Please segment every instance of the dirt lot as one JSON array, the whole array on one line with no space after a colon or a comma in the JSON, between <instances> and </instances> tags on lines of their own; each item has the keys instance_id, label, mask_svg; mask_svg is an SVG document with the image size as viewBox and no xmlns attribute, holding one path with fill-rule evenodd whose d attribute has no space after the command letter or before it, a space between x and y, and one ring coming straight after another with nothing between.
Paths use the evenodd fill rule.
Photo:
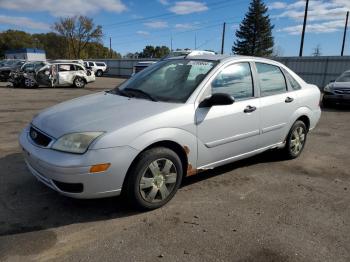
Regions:
<instances>
[{"instance_id":1,"label":"dirt lot","mask_svg":"<svg viewBox=\"0 0 350 262\"><path fill-rule=\"evenodd\" d=\"M184 261L350 261L350 111L345 109L324 110L319 126L309 136L305 150L299 159L284 162L277 152L270 152L186 179L174 199L163 208L148 213L138 213L126 206L120 198L93 200L74 200L59 195L38 182L29 173L24 164L17 141L18 134L37 112L46 107L71 98L110 88L124 80L115 78L99 78L97 82L84 89L40 89L36 90L12 89L0 85L0 261Z\"/></svg>"}]
</instances>

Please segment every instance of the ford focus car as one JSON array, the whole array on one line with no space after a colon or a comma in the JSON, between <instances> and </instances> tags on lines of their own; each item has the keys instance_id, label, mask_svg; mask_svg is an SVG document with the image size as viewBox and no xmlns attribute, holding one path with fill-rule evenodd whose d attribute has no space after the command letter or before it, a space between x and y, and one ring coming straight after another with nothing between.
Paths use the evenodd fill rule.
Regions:
<instances>
[{"instance_id":1,"label":"ford focus car","mask_svg":"<svg viewBox=\"0 0 350 262\"><path fill-rule=\"evenodd\" d=\"M125 194L128 199L139 207L146 209L158 208L166 203L173 197L180 185L183 177L195 175L201 171L213 168L257 154L270 149L280 148L288 159L299 157L304 147L308 133L315 127L320 117L320 91L316 86L305 83L300 77L280 63L261 58L206 55L207 56L179 57L167 59L150 66L115 89L86 96L59 104L40 112L22 132L19 139L28 168L35 177L46 185L64 195L76 198L97 198Z\"/></svg>"}]
</instances>

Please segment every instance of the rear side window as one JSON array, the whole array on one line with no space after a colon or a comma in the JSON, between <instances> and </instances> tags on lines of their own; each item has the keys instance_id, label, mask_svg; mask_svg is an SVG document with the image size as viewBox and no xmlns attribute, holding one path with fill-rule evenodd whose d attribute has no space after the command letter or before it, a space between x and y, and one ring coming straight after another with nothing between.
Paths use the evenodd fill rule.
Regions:
<instances>
[{"instance_id":1,"label":"rear side window","mask_svg":"<svg viewBox=\"0 0 350 262\"><path fill-rule=\"evenodd\" d=\"M286 92L287 89L286 82L285 78L281 71L279 67L273 65L261 63L256 63L256 66L259 78L260 90L261 96L266 96L278 94Z\"/></svg>"},{"instance_id":2,"label":"rear side window","mask_svg":"<svg viewBox=\"0 0 350 262\"><path fill-rule=\"evenodd\" d=\"M230 65L223 69L216 77L211 84L212 89L212 93L225 93L230 95L236 99L244 99L248 98L253 97L253 84L251 71L249 63L235 63L237 64Z\"/></svg>"},{"instance_id":3,"label":"rear side window","mask_svg":"<svg viewBox=\"0 0 350 262\"><path fill-rule=\"evenodd\" d=\"M60 64L58 67L59 72L71 71L75 71L75 69L74 65L66 64Z\"/></svg>"},{"instance_id":4,"label":"rear side window","mask_svg":"<svg viewBox=\"0 0 350 262\"><path fill-rule=\"evenodd\" d=\"M283 70L284 72L284 74L290 85L293 90L297 90L301 89L301 87L299 83L294 79L294 77L285 70Z\"/></svg>"},{"instance_id":5,"label":"rear side window","mask_svg":"<svg viewBox=\"0 0 350 262\"><path fill-rule=\"evenodd\" d=\"M103 63L96 63L97 66L105 66L105 64Z\"/></svg>"},{"instance_id":6,"label":"rear side window","mask_svg":"<svg viewBox=\"0 0 350 262\"><path fill-rule=\"evenodd\" d=\"M95 65L94 64L93 62L89 62L89 66L91 67Z\"/></svg>"}]
</instances>

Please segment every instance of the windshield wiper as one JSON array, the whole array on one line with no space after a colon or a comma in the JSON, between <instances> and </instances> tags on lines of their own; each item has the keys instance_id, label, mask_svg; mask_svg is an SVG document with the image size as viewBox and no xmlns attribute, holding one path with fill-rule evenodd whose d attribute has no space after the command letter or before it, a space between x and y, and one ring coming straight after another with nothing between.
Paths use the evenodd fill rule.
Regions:
<instances>
[{"instance_id":1,"label":"windshield wiper","mask_svg":"<svg viewBox=\"0 0 350 262\"><path fill-rule=\"evenodd\" d=\"M117 88L115 89L111 89L113 90L104 91L107 93L115 94L123 96L130 98L132 97L129 93L122 91L124 90L120 90Z\"/></svg>"},{"instance_id":2,"label":"windshield wiper","mask_svg":"<svg viewBox=\"0 0 350 262\"><path fill-rule=\"evenodd\" d=\"M156 102L157 101L153 96L146 92L142 90L133 88L126 88L122 90L122 91L126 92L124 91L128 91L138 93L144 96L145 96L151 100ZM121 91L120 89L119 91Z\"/></svg>"}]
</instances>

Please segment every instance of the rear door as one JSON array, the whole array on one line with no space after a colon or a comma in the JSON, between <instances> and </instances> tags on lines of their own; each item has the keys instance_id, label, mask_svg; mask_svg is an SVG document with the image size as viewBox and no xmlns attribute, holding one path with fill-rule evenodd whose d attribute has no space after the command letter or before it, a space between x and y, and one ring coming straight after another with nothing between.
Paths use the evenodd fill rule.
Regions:
<instances>
[{"instance_id":1,"label":"rear door","mask_svg":"<svg viewBox=\"0 0 350 262\"><path fill-rule=\"evenodd\" d=\"M261 63L255 62L261 98L260 101L261 127L261 147L264 147L279 143L284 141L288 132L289 126L288 124L291 117L298 107L298 102L297 93L293 91L289 92L286 78L279 66L266 63Z\"/></svg>"},{"instance_id":2,"label":"rear door","mask_svg":"<svg viewBox=\"0 0 350 262\"><path fill-rule=\"evenodd\" d=\"M58 67L58 82L60 86L68 86L73 84L73 82L75 74L75 66L72 64L59 64Z\"/></svg>"}]
</instances>

